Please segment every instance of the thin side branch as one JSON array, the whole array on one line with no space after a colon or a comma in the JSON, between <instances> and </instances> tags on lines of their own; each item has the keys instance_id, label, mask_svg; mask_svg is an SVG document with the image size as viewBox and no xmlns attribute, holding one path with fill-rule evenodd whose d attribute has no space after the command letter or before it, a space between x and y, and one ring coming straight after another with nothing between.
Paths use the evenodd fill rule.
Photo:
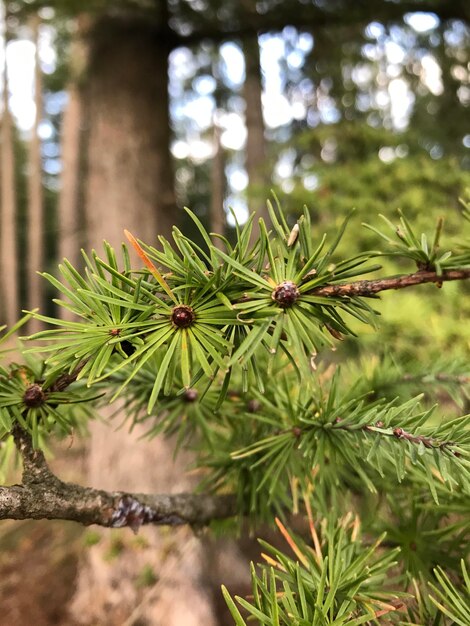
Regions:
<instances>
[{"instance_id":1,"label":"thin side branch","mask_svg":"<svg viewBox=\"0 0 470 626\"><path fill-rule=\"evenodd\" d=\"M424 383L430 381L434 382L435 381L446 383L453 383L457 385L465 385L470 383L470 376L465 374L449 374L441 372L442 373L428 374L425 375L421 374L417 375L409 374L404 374L402 378L403 382L419 382Z\"/></svg>"},{"instance_id":2,"label":"thin side branch","mask_svg":"<svg viewBox=\"0 0 470 626\"><path fill-rule=\"evenodd\" d=\"M362 280L349 283L344 283L321 286L312 290L309 294L327 297L351 297L355 296L372 297L381 291L402 289L411 286L428 283L434 283L440 287L443 282L470 279L470 269L446 270L439 276L436 271L425 270L421 270L411 274L395 277L371 280Z\"/></svg>"},{"instance_id":3,"label":"thin side branch","mask_svg":"<svg viewBox=\"0 0 470 626\"><path fill-rule=\"evenodd\" d=\"M47 464L42 451L34 449L30 435L17 424L13 431L15 442L23 460L23 484L0 488L0 519L59 519L73 521L86 525L95 524L107 527L129 527L136 532L144 524L171 525L181 525L185 524L204 525L215 519L229 518L236 514L236 500L232 495L217 496L184 493L171 495L147 494L139 494L120 492L109 492L63 482L53 474Z\"/></svg>"},{"instance_id":4,"label":"thin side branch","mask_svg":"<svg viewBox=\"0 0 470 626\"><path fill-rule=\"evenodd\" d=\"M86 364L86 360L81 361L71 373L62 373L51 386L50 391L63 391L74 382L76 381L79 374L83 368Z\"/></svg>"},{"instance_id":5,"label":"thin side branch","mask_svg":"<svg viewBox=\"0 0 470 626\"><path fill-rule=\"evenodd\" d=\"M339 430L351 433L360 431L365 432L369 432L382 437L392 437L401 440L405 440L416 445L420 444L429 449L444 450L448 450L456 456L461 456L457 450L451 449L457 444L453 441L443 440L429 436L413 434L400 427L390 428L385 428L383 422L378 422L375 424L367 424L363 425L358 428L349 424L342 424L342 418L336 418L333 428L337 431ZM279 432L280 435L291 432L293 437L299 439L305 434L310 432L314 429L319 429L324 427L324 425L315 425L302 428L298 426L285 430Z\"/></svg>"}]
</instances>

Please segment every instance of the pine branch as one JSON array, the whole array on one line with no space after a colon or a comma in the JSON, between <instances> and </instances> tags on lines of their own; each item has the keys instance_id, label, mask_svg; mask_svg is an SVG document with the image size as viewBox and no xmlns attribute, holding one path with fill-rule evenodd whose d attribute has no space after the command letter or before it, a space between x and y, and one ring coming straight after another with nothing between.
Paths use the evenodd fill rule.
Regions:
<instances>
[{"instance_id":1,"label":"pine branch","mask_svg":"<svg viewBox=\"0 0 470 626\"><path fill-rule=\"evenodd\" d=\"M173 526L185 524L204 525L214 519L222 519L236 515L235 500L230 495L213 496L182 493L171 495L149 494L138 494L122 492L109 492L64 482L52 473L41 450L34 449L30 435L17 424L12 431L16 446L23 460L23 484L0 488L0 519L60 519L78 522L85 525L95 524L106 527L121 527L128 526L136 533L142 524L168 525Z\"/></svg>"},{"instance_id":2,"label":"pine branch","mask_svg":"<svg viewBox=\"0 0 470 626\"><path fill-rule=\"evenodd\" d=\"M278 388L273 396L256 394L261 404L259 411L251 416L254 426L248 434L241 432L236 434L241 445L236 449L236 439L231 444L229 454L232 464L220 457L218 468L213 458L207 460L208 465L214 468L214 477L224 484L224 478L230 470L239 490L255 489L260 494L260 487L253 482L259 479L267 492L266 499L278 502L288 490L287 477L294 474L308 489L310 477L299 468L316 468L322 479L318 484L322 489L337 490L340 483L347 480L351 470L374 493L379 477L395 478L400 482L415 472L428 485L435 502L438 502L437 484L450 488L460 486L465 494L470 490L469 453L469 434L470 416L464 416L436 424L431 420L432 409L423 411L419 405L419 397L399 405L394 402L377 401L370 404L354 394L354 387L348 392L338 391L339 383L336 375L324 400L315 393L309 403L303 391L300 401L298 393Z\"/></svg>"},{"instance_id":3,"label":"pine branch","mask_svg":"<svg viewBox=\"0 0 470 626\"><path fill-rule=\"evenodd\" d=\"M372 297L379 292L387 290L395 290L426 283L434 283L438 286L447 281L470 279L470 269L457 269L453 270L443 271L440 275L435 271L425 270L421 270L411 274L401 276L371 280L362 280L349 283L322 286L314 289L309 293L312 295L326 297L351 297L355 296Z\"/></svg>"}]
</instances>

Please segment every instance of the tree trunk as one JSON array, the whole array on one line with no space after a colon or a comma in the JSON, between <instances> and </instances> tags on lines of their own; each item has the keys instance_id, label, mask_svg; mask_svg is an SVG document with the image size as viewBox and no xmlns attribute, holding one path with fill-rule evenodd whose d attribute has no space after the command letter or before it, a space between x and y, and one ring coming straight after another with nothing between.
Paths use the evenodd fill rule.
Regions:
<instances>
[{"instance_id":1,"label":"tree trunk","mask_svg":"<svg viewBox=\"0 0 470 626\"><path fill-rule=\"evenodd\" d=\"M168 235L171 224L177 220L169 146L169 129L167 83L167 50L146 21L119 22L107 17L90 34L91 48L85 95L88 109L88 127L86 209L88 246L99 247L104 238L117 247L123 239L122 232L125 227L149 243L156 244L157 233ZM99 623L104 626L144 623L149 625L182 626L211 626L215 623L209 601L202 582L202 544L189 528L167 531L145 527L137 539L128 532L101 532L99 543L88 549L79 576L76 595L71 609L75 620L83 624ZM146 428L135 428L130 434L125 426L118 430L122 422L122 415L111 421L107 410L107 420L94 423L91 428L88 484L107 489L133 489L150 492L177 492L191 489L191 482L182 469L184 458L173 459L174 442L163 439L141 440ZM134 256L136 269L140 264Z\"/></svg>"},{"instance_id":2,"label":"tree trunk","mask_svg":"<svg viewBox=\"0 0 470 626\"><path fill-rule=\"evenodd\" d=\"M257 211L257 216L266 219L268 215L265 200L267 178L265 173L266 143L264 133L264 122L262 110L262 82L259 47L257 35L244 40L243 47L245 62L246 74L243 93L245 101L245 119L247 130L246 157L246 166L249 182L249 190L248 199L250 212Z\"/></svg>"},{"instance_id":3,"label":"tree trunk","mask_svg":"<svg viewBox=\"0 0 470 626\"><path fill-rule=\"evenodd\" d=\"M211 175L210 222L210 230L215 233L225 235L226 220L225 217L224 204L226 187L225 166L225 161L223 149L220 138L221 133L216 119L214 119L214 124L213 137L215 152L212 162ZM219 249L223 249L224 247L220 239L214 237L213 242Z\"/></svg>"},{"instance_id":4,"label":"tree trunk","mask_svg":"<svg viewBox=\"0 0 470 626\"><path fill-rule=\"evenodd\" d=\"M19 315L18 294L18 269L16 219L16 212L17 202L16 195L14 142L12 118L9 109L8 97L9 93L8 82L8 71L6 61L6 52L8 36L7 29L5 25L3 56L4 60L3 83L3 112L1 128L1 159L0 163L1 175L0 185L1 189L0 252L0 264L2 283L2 321L11 326L17 321ZM6 16L5 14L3 24L7 24Z\"/></svg>"},{"instance_id":5,"label":"tree trunk","mask_svg":"<svg viewBox=\"0 0 470 626\"><path fill-rule=\"evenodd\" d=\"M88 180L86 200L86 220L89 245L100 246L102 237L117 247L123 239L123 228L135 229L135 235L144 238L150 243L155 243L158 234L168 235L177 217L169 143L169 131L167 74L168 51L147 22L138 20L116 21L109 18L102 21L94 28L87 91L89 110Z\"/></svg>"},{"instance_id":6,"label":"tree trunk","mask_svg":"<svg viewBox=\"0 0 470 626\"><path fill-rule=\"evenodd\" d=\"M58 233L59 237L58 250L59 261L66 258L75 266L81 264L80 251L85 245L85 190L87 171L86 151L88 143L87 101L84 92L84 86L85 72L88 60L88 47L84 39L89 28L89 17L85 14L81 14L76 18L77 29L75 38L71 45L71 58L69 70L71 77L68 87L68 102L63 114L61 130L61 157L62 163L61 186L58 207ZM65 308L60 311L64 318L68 319L72 316Z\"/></svg>"},{"instance_id":7,"label":"tree trunk","mask_svg":"<svg viewBox=\"0 0 470 626\"><path fill-rule=\"evenodd\" d=\"M79 255L80 249L84 245L83 214L84 209L82 200L83 194L82 190L84 170L83 165L83 143L85 131L82 127L82 112L84 104L78 85L70 85L68 91L68 100L66 108L63 114L61 143L62 171L58 210L59 260L66 258L74 265L80 265Z\"/></svg>"},{"instance_id":8,"label":"tree trunk","mask_svg":"<svg viewBox=\"0 0 470 626\"><path fill-rule=\"evenodd\" d=\"M34 15L30 21L32 36L35 47L34 96L36 110L29 146L28 175L28 249L27 278L28 308L32 309L43 305L43 291L44 279L38 275L37 271L44 271L44 214L42 176L41 147L39 132L39 126L42 115L42 80L39 56L39 35L40 19L38 15ZM41 323L33 318L28 324L28 330L33 333L40 329Z\"/></svg>"}]
</instances>

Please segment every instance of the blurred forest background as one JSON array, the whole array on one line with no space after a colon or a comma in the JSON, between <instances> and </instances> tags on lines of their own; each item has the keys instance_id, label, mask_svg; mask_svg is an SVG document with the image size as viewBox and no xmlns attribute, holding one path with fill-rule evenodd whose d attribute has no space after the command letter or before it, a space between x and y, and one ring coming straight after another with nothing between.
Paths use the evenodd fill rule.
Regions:
<instances>
[{"instance_id":1,"label":"blurred forest background","mask_svg":"<svg viewBox=\"0 0 470 626\"><path fill-rule=\"evenodd\" d=\"M104 238L119 247L124 227L152 245L158 233L169 237L173 224L195 238L182 207L189 206L211 230L231 236L235 217L242 223L253 209L264 216L266 199L273 189L293 223L304 204L311 210L316 236L335 229L353 206L357 214L343 244L349 251L378 245L360 222L377 223L378 212L395 220L398 206L422 228L431 231L438 216L444 216L448 234L459 234L459 197L468 197L470 182L470 3L466 0L3 0L0 22L1 112L0 323L14 324L21 310L36 307L53 312L47 284L35 271L54 271L61 257L80 265L80 248L99 248ZM243 589L244 579L238 572L244 546L193 537L187 530L157 535L147 531L137 538L122 534L86 532L66 524L1 524L0 597L5 624L72 624L229 624L218 599L219 576L230 575ZM447 355L468 359L470 340L468 285L446 285L445 298L432 286L417 288L413 293L385 296L380 306L385 320L378 334L344 342L335 359L366 360L369 370L385 356L376 346L390 346L395 360L408 368L413 361L437 362ZM111 440L109 428L98 422L89 443L65 442L55 461L65 477L112 489L177 490L190 485L174 464L170 445L152 443L144 453L136 432L134 457L126 431Z\"/></svg>"}]
</instances>

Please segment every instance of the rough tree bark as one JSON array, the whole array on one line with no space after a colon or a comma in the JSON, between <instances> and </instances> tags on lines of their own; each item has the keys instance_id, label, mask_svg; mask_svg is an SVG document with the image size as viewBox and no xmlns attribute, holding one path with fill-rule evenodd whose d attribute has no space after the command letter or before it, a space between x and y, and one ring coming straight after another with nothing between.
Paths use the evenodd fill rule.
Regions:
<instances>
[{"instance_id":1,"label":"rough tree bark","mask_svg":"<svg viewBox=\"0 0 470 626\"><path fill-rule=\"evenodd\" d=\"M39 55L39 37L40 19L39 15L33 15L30 21L32 37L35 47L34 88L35 116L29 143L28 174L28 240L27 277L28 309L32 309L43 305L44 279L38 275L37 271L44 271L44 212L42 178L41 145L39 134L39 126L42 115L42 79ZM33 332L39 331L42 323L32 318L28 323L28 331Z\"/></svg>"},{"instance_id":2,"label":"rough tree bark","mask_svg":"<svg viewBox=\"0 0 470 626\"><path fill-rule=\"evenodd\" d=\"M170 155L167 83L167 49L164 41L156 35L150 22L136 19L119 20L105 17L89 32L90 54L84 94L87 101L88 115L87 177L85 202L88 248L95 247L99 250L104 237L119 250L124 228L151 243L156 243L157 234L169 235L171 224L177 220ZM175 626L211 625L215 623L210 602L202 586L202 545L191 529L182 527L167 534L155 528L142 528L138 545L130 532L119 531L119 552L112 561L108 557L117 537L105 530L98 545L89 549L81 567L76 594L71 608L74 618L78 623L112 625L137 622ZM141 439L145 429L136 427L130 434L126 425L118 430L123 414L115 418L93 424L90 443L88 484L103 489L128 491L176 493L191 490L192 482L183 472L184 458L173 459L174 446L171 441L155 440L150 443ZM154 583L147 587L138 582L144 571L152 572Z\"/></svg>"},{"instance_id":3,"label":"rough tree bark","mask_svg":"<svg viewBox=\"0 0 470 626\"><path fill-rule=\"evenodd\" d=\"M19 314L18 295L18 272L16 226L16 208L17 204L16 195L14 143L12 118L9 108L9 98L8 71L6 61L6 53L8 37L7 29L5 26L3 56L4 60L3 77L3 110L1 128L1 143L0 168L1 174L0 183L1 193L0 222L0 264L2 283L2 321L12 326L17 320ZM7 24L6 8L5 10L4 24Z\"/></svg>"}]
</instances>

